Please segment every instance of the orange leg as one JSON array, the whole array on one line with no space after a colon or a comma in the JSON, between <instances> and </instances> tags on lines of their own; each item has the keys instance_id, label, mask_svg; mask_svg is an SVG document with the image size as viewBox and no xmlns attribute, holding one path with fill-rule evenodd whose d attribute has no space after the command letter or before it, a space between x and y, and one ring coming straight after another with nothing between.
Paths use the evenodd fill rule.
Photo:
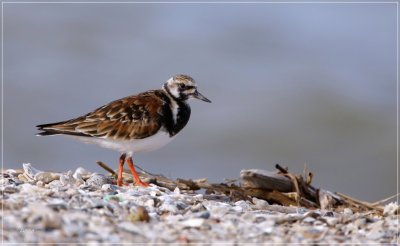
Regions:
<instances>
[{"instance_id":1,"label":"orange leg","mask_svg":"<svg viewBox=\"0 0 400 246\"><path fill-rule=\"evenodd\" d=\"M144 182L140 180L140 178L135 169L134 166L133 162L132 157L130 157L127 159L127 163L134 178L135 184L136 185L140 186L145 187L149 186L149 184Z\"/></svg>"},{"instance_id":2,"label":"orange leg","mask_svg":"<svg viewBox=\"0 0 400 246\"><path fill-rule=\"evenodd\" d=\"M123 182L122 176L124 163L125 163L126 154L122 154L120 157L119 162L118 172L117 183L118 186L122 186Z\"/></svg>"}]
</instances>

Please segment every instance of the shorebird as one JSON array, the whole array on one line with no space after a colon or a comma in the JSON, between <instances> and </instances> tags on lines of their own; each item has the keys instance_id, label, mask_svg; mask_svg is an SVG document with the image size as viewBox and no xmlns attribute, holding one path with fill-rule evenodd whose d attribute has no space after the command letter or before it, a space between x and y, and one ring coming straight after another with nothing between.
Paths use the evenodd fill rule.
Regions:
<instances>
[{"instance_id":1,"label":"shorebird","mask_svg":"<svg viewBox=\"0 0 400 246\"><path fill-rule=\"evenodd\" d=\"M185 127L188 122L190 117L191 109L187 101L194 98L210 103L211 101L198 92L195 80L191 76L181 74L172 77L165 82L160 90L151 90L113 101L90 112L82 116L61 122L37 125L39 131L38 136L61 135L68 135L87 143L97 144L103 147L118 151L122 154L119 159L118 170L117 185L122 186L123 182L122 177L123 167L126 160L134 179L136 185L143 186L149 185L141 180L135 169L132 157L136 153L155 150L167 144Z\"/></svg>"}]
</instances>

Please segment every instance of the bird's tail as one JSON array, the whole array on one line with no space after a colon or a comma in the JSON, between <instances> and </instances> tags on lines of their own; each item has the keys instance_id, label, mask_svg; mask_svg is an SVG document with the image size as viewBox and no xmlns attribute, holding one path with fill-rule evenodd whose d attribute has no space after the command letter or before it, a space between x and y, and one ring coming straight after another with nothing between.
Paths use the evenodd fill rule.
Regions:
<instances>
[{"instance_id":1,"label":"bird's tail","mask_svg":"<svg viewBox=\"0 0 400 246\"><path fill-rule=\"evenodd\" d=\"M65 123L66 122L56 122L58 123L54 123L37 125L37 130L42 131L38 133L37 132L36 136L46 136L62 134L62 131L59 130L58 127L59 126Z\"/></svg>"},{"instance_id":2,"label":"bird's tail","mask_svg":"<svg viewBox=\"0 0 400 246\"><path fill-rule=\"evenodd\" d=\"M36 125L37 129L42 132L40 132L35 135L40 136L47 136L63 134L65 135L69 135L86 136L86 134L80 133L75 131L76 126L77 125L73 124L73 120L68 120L70 121L65 121L47 124Z\"/></svg>"}]
</instances>

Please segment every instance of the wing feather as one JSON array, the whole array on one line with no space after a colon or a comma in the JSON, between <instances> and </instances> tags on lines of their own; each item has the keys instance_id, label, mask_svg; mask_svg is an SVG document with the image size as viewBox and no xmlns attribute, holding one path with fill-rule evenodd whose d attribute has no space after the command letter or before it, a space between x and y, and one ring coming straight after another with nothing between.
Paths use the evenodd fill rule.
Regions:
<instances>
[{"instance_id":1,"label":"wing feather","mask_svg":"<svg viewBox=\"0 0 400 246\"><path fill-rule=\"evenodd\" d=\"M126 97L112 102L97 109L83 116L70 120L51 124L39 125L38 129L44 131L40 135L64 134L69 135L75 135L91 137L109 137L115 139L127 140L134 139L140 139L148 137L155 134L161 127L162 123L162 108L165 102L157 95L156 91L150 91L134 96Z\"/></svg>"}]
</instances>

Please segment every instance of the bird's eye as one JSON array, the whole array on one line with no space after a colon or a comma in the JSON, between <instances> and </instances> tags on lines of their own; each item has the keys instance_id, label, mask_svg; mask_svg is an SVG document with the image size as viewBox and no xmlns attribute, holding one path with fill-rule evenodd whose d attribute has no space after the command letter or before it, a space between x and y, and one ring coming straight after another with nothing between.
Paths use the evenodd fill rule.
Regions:
<instances>
[{"instance_id":1,"label":"bird's eye","mask_svg":"<svg viewBox=\"0 0 400 246\"><path fill-rule=\"evenodd\" d=\"M181 89L184 89L185 87L185 85L184 84L180 84L177 86Z\"/></svg>"}]
</instances>

